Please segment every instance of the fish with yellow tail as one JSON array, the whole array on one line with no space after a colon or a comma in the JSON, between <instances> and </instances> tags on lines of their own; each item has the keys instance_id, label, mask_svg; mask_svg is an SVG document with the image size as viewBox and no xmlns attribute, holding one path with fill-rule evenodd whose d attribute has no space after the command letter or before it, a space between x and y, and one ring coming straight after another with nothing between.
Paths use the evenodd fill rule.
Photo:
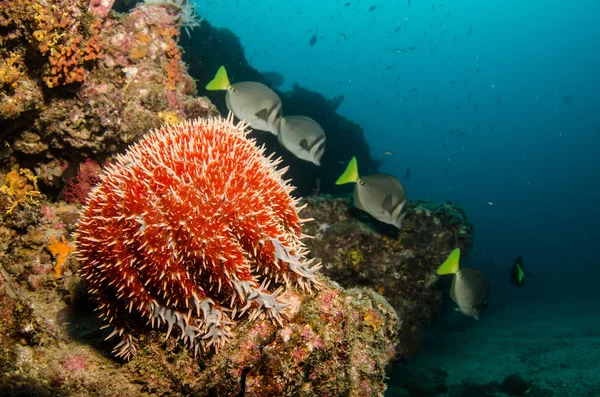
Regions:
<instances>
[{"instance_id":1,"label":"fish with yellow tail","mask_svg":"<svg viewBox=\"0 0 600 397\"><path fill-rule=\"evenodd\" d=\"M338 179L335 184L339 185L349 183L355 183L353 198L353 202L355 207L366 212L379 221L396 226L400 230L402 221L406 213L403 211L407 203L407 197L402 183L394 176L386 174L375 174L359 177L358 171L357 160L353 157L344 172Z\"/></svg>"},{"instance_id":2,"label":"fish with yellow tail","mask_svg":"<svg viewBox=\"0 0 600 397\"><path fill-rule=\"evenodd\" d=\"M226 106L238 119L243 120L250 125L251 128L258 130L267 131L276 134L280 122L282 105L279 97L275 92L265 85L257 82L243 82L231 84L228 77L225 67L221 66L218 70L214 78L205 86L208 91L226 90Z\"/></svg>"},{"instance_id":3,"label":"fish with yellow tail","mask_svg":"<svg viewBox=\"0 0 600 397\"><path fill-rule=\"evenodd\" d=\"M480 313L488 306L489 288L489 282L485 276L478 270L467 268L459 269L460 249L456 248L450 254L446 260L437 271L437 275L453 275L453 280L450 289L450 298L459 306L455 310L459 311L466 315L471 316L478 320Z\"/></svg>"},{"instance_id":4,"label":"fish with yellow tail","mask_svg":"<svg viewBox=\"0 0 600 397\"><path fill-rule=\"evenodd\" d=\"M320 165L320 161L325 151L325 143L326 139L324 131L318 123L309 117L303 116L283 116L281 119L277 134L278 140L283 146L297 157L305 161L309 161L318 166Z\"/></svg>"}]
</instances>

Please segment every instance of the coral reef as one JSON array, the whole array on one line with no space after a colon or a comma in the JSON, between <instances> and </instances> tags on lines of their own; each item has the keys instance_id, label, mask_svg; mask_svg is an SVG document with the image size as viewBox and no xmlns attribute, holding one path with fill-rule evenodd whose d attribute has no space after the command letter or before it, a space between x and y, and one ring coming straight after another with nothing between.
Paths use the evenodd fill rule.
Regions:
<instances>
[{"instance_id":1,"label":"coral reef","mask_svg":"<svg viewBox=\"0 0 600 397\"><path fill-rule=\"evenodd\" d=\"M299 114L307 116L318 122L324 128L328 143L320 166L309 166L283 148L272 134L254 133L259 144L266 144L268 153L273 152L284 159L284 164L290 166L288 177L292 179L299 195L303 196L321 193L339 193L334 184L352 155L360 159L361 170L365 173L377 172L380 162L372 158L362 128L357 124L335 113L340 99L328 100L322 95L294 84L292 92L283 92L276 90L281 99L285 114L290 115ZM251 81L263 82L264 77L247 62L240 41L230 30L212 27L208 21L203 21L200 27L194 30L193 36L182 35L181 44L185 51L182 58L189 66L189 73L198 81L201 94L207 96L223 114L227 113L223 92L207 91L202 87L213 78L215 73L220 66L225 65L232 82Z\"/></svg>"},{"instance_id":2,"label":"coral reef","mask_svg":"<svg viewBox=\"0 0 600 397\"><path fill-rule=\"evenodd\" d=\"M278 175L269 159L249 163L254 189L281 191L286 195L222 195L234 188L246 192L236 179L219 186L223 172L197 171L195 184L207 181L201 194L216 190L213 210L221 208L221 217L203 229L181 208L195 203L186 183L171 183L194 163L171 161L160 152L128 162L128 156L113 156L161 125L174 125L187 118L212 117L225 108L222 95L214 94L216 108L206 97L196 97L196 86L183 61L191 62L190 73L203 82L225 63L236 81L263 79L246 61L238 39L228 31L215 29L204 21L192 36L180 35L179 28L192 16L185 0L146 2L121 15L110 11L111 0L0 0L0 171L0 335L0 395L219 395L274 396L285 395L378 396L384 393L386 368L395 356L403 360L417 349L420 329L430 320L441 298L434 269L453 247L470 248L473 232L461 209L449 203L410 202L402 231L375 222L342 198L310 197L303 215L317 220L301 226L287 184L262 177ZM345 143L330 146L321 167L308 167L282 149L268 133L256 137L283 156L300 194L334 191L333 182L349 157L357 154L366 173L375 172L379 164L371 158L361 128L335 113L341 99L330 100L295 85L290 93L279 93L288 112L310 115L324 127L330 140ZM125 357L132 355L132 329L138 341L136 356L127 363L109 354L114 344L94 312L97 299L108 321L124 334ZM173 271L178 262L169 259L170 249L185 247L179 258L203 257L209 265L193 276ZM204 238L211 245L211 258L183 232L193 226L195 235L217 230L226 237ZM175 333L193 347L196 336L220 347L193 354L174 338L165 338L175 325ZM174 216L152 217L153 203L143 193L154 189ZM118 259L144 260L147 272L122 272ZM163 242L139 243L131 256L118 256L148 232ZM323 263L325 277L306 266L304 255ZM78 235L79 255L73 255L73 237L84 204ZM153 185L146 191L140 177L145 172L152 174ZM132 212L116 198L129 198L138 212ZM138 166L153 159L171 168ZM128 299L144 291L148 297L115 303L113 299ZM98 163L106 163L110 175L100 175ZM315 238L304 241L311 255L300 242L303 232ZM151 135L141 142L164 145ZM234 150L226 153L239 161L245 157ZM183 55L178 43L195 49ZM170 194L158 190L168 181ZM231 176L242 168L224 168ZM165 296L167 289L178 296L173 300ZM189 143L181 136L170 143ZM91 294L80 274L87 276ZM256 217L246 222L239 214Z\"/></svg>"},{"instance_id":3,"label":"coral reef","mask_svg":"<svg viewBox=\"0 0 600 397\"><path fill-rule=\"evenodd\" d=\"M130 13L121 16L110 14L102 19L87 11L87 1L65 1L1 0L0 5L0 28L3 33L0 42L0 122L4 127L0 132L0 139L8 148L13 160L35 170L44 186L60 189L61 178L52 177L77 168L81 160L89 157L101 162L165 122L158 114L173 114L183 119L216 115L216 108L205 98L195 96L196 88L181 59L181 51L178 46L180 15L169 5L138 4ZM44 174L46 169L52 169L52 176Z\"/></svg>"},{"instance_id":4,"label":"coral reef","mask_svg":"<svg viewBox=\"0 0 600 397\"><path fill-rule=\"evenodd\" d=\"M67 256L60 278L54 277L51 245L65 241L61 238L76 229L77 206L42 202L43 215L33 227L15 230L0 223L0 315L1 350L0 355L0 395L115 395L128 396L151 395L248 396L313 395L380 396L385 389L386 366L394 355L399 336L397 332L399 322L394 310L381 296L371 290L360 288L345 290L325 278L319 278L320 291L309 295L293 286L278 298L286 307L287 318L280 326L267 318L236 322L232 327L230 341L217 352L194 356L175 339L140 325L140 344L135 358L127 363L114 360L109 353L114 343L104 341L110 331L102 330L89 297L77 273L79 266L73 255Z\"/></svg>"},{"instance_id":5,"label":"coral reef","mask_svg":"<svg viewBox=\"0 0 600 397\"><path fill-rule=\"evenodd\" d=\"M306 241L307 248L323 265L323 273L347 288L358 286L369 287L384 296L396 310L402 324L400 333L402 337L398 346L398 359L406 359L418 349L420 330L429 322L439 306L442 290L436 286L436 270L453 248L459 247L467 253L473 243L473 229L461 208L449 202L440 204L422 201L413 201L408 204L402 229L398 231L395 227L378 222L363 212L353 208L349 199L322 196L304 199L308 206L305 214L317 220L306 224L304 232L316 237Z\"/></svg>"}]
</instances>

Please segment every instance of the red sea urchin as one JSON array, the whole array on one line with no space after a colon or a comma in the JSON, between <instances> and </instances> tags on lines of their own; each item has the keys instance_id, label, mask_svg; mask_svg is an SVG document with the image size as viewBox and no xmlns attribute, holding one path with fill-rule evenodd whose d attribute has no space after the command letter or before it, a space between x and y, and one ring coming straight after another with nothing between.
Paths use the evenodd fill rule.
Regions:
<instances>
[{"instance_id":1,"label":"red sea urchin","mask_svg":"<svg viewBox=\"0 0 600 397\"><path fill-rule=\"evenodd\" d=\"M286 169L276 170L277 162L263 156L264 148L255 147L255 141L246 137L248 131L243 124L233 125L231 117L194 121L164 127L147 135L106 169L99 184L91 192L78 224L76 235L78 258L82 265L80 272L89 284L89 291L98 302L101 317L115 330L110 336L120 334L121 341L112 352L129 360L135 353L134 323L141 317L154 327L168 326L167 336L176 324L181 331L180 338L194 350L222 346L231 335L230 329L236 316L248 311L250 320L264 314L281 324L284 305L275 298L293 283L306 290L316 287L315 272L320 266L305 260L297 200L289 196L293 188L280 178ZM278 288L269 290L270 283Z\"/></svg>"}]
</instances>

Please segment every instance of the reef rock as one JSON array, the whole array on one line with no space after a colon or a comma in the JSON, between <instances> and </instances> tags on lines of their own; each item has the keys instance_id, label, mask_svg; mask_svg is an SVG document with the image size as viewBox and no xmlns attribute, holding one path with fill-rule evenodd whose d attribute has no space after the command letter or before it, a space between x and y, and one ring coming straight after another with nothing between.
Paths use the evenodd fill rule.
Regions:
<instances>
[{"instance_id":1,"label":"reef rock","mask_svg":"<svg viewBox=\"0 0 600 397\"><path fill-rule=\"evenodd\" d=\"M22 165L36 170L37 175L51 163L59 164L54 173L59 175L68 168L75 168L83 158L90 157L101 161L138 139L151 129L187 118L205 117L217 114L215 107L205 98L195 96L196 88L194 81L187 73L178 45L180 17L172 7L142 3L127 14L98 18L87 11L87 1L62 0L58 1L2 0L0 8L0 117L0 139L3 148L2 159L10 156ZM41 182L54 188L60 178L42 178Z\"/></svg>"},{"instance_id":2,"label":"reef rock","mask_svg":"<svg viewBox=\"0 0 600 397\"><path fill-rule=\"evenodd\" d=\"M373 289L385 297L396 310L401 324L398 359L405 359L414 353L418 348L421 329L430 322L441 302L442 290L436 283L438 279L436 270L452 250L458 246L465 254L473 245L473 228L462 209L450 202L440 204L424 201L410 201L406 209L407 213L400 231L394 227L377 221L353 207L349 198L316 197L304 200L308 205L305 214L317 220L307 223L303 232L316 237L307 241L307 247L316 258L323 263L323 273L347 289L360 286Z\"/></svg>"}]
</instances>

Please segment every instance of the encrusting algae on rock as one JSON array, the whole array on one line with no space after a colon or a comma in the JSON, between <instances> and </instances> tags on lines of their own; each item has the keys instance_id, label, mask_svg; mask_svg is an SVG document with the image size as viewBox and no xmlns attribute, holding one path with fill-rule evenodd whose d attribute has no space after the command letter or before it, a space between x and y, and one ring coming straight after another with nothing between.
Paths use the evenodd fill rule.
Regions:
<instances>
[{"instance_id":1,"label":"encrusting algae on rock","mask_svg":"<svg viewBox=\"0 0 600 397\"><path fill-rule=\"evenodd\" d=\"M321 267L304 258L306 251L301 241L303 220L298 217L298 201L290 196L293 188L281 179L285 169L277 170L278 161L263 157L264 151L245 135L249 132L243 124L234 125L230 119L215 118L166 126L149 134L105 170L100 183L91 192L78 224L76 235L77 256L82 265L80 273L89 282L89 291L98 302L101 316L122 339L114 351L118 357L130 358L136 353L135 320L141 317L154 327L167 326L167 336L177 324L179 336L192 350L222 347L229 337L235 318L248 311L250 320L265 315L282 325L285 305L276 298L294 284L307 291L318 288L315 272Z\"/></svg>"}]
</instances>

